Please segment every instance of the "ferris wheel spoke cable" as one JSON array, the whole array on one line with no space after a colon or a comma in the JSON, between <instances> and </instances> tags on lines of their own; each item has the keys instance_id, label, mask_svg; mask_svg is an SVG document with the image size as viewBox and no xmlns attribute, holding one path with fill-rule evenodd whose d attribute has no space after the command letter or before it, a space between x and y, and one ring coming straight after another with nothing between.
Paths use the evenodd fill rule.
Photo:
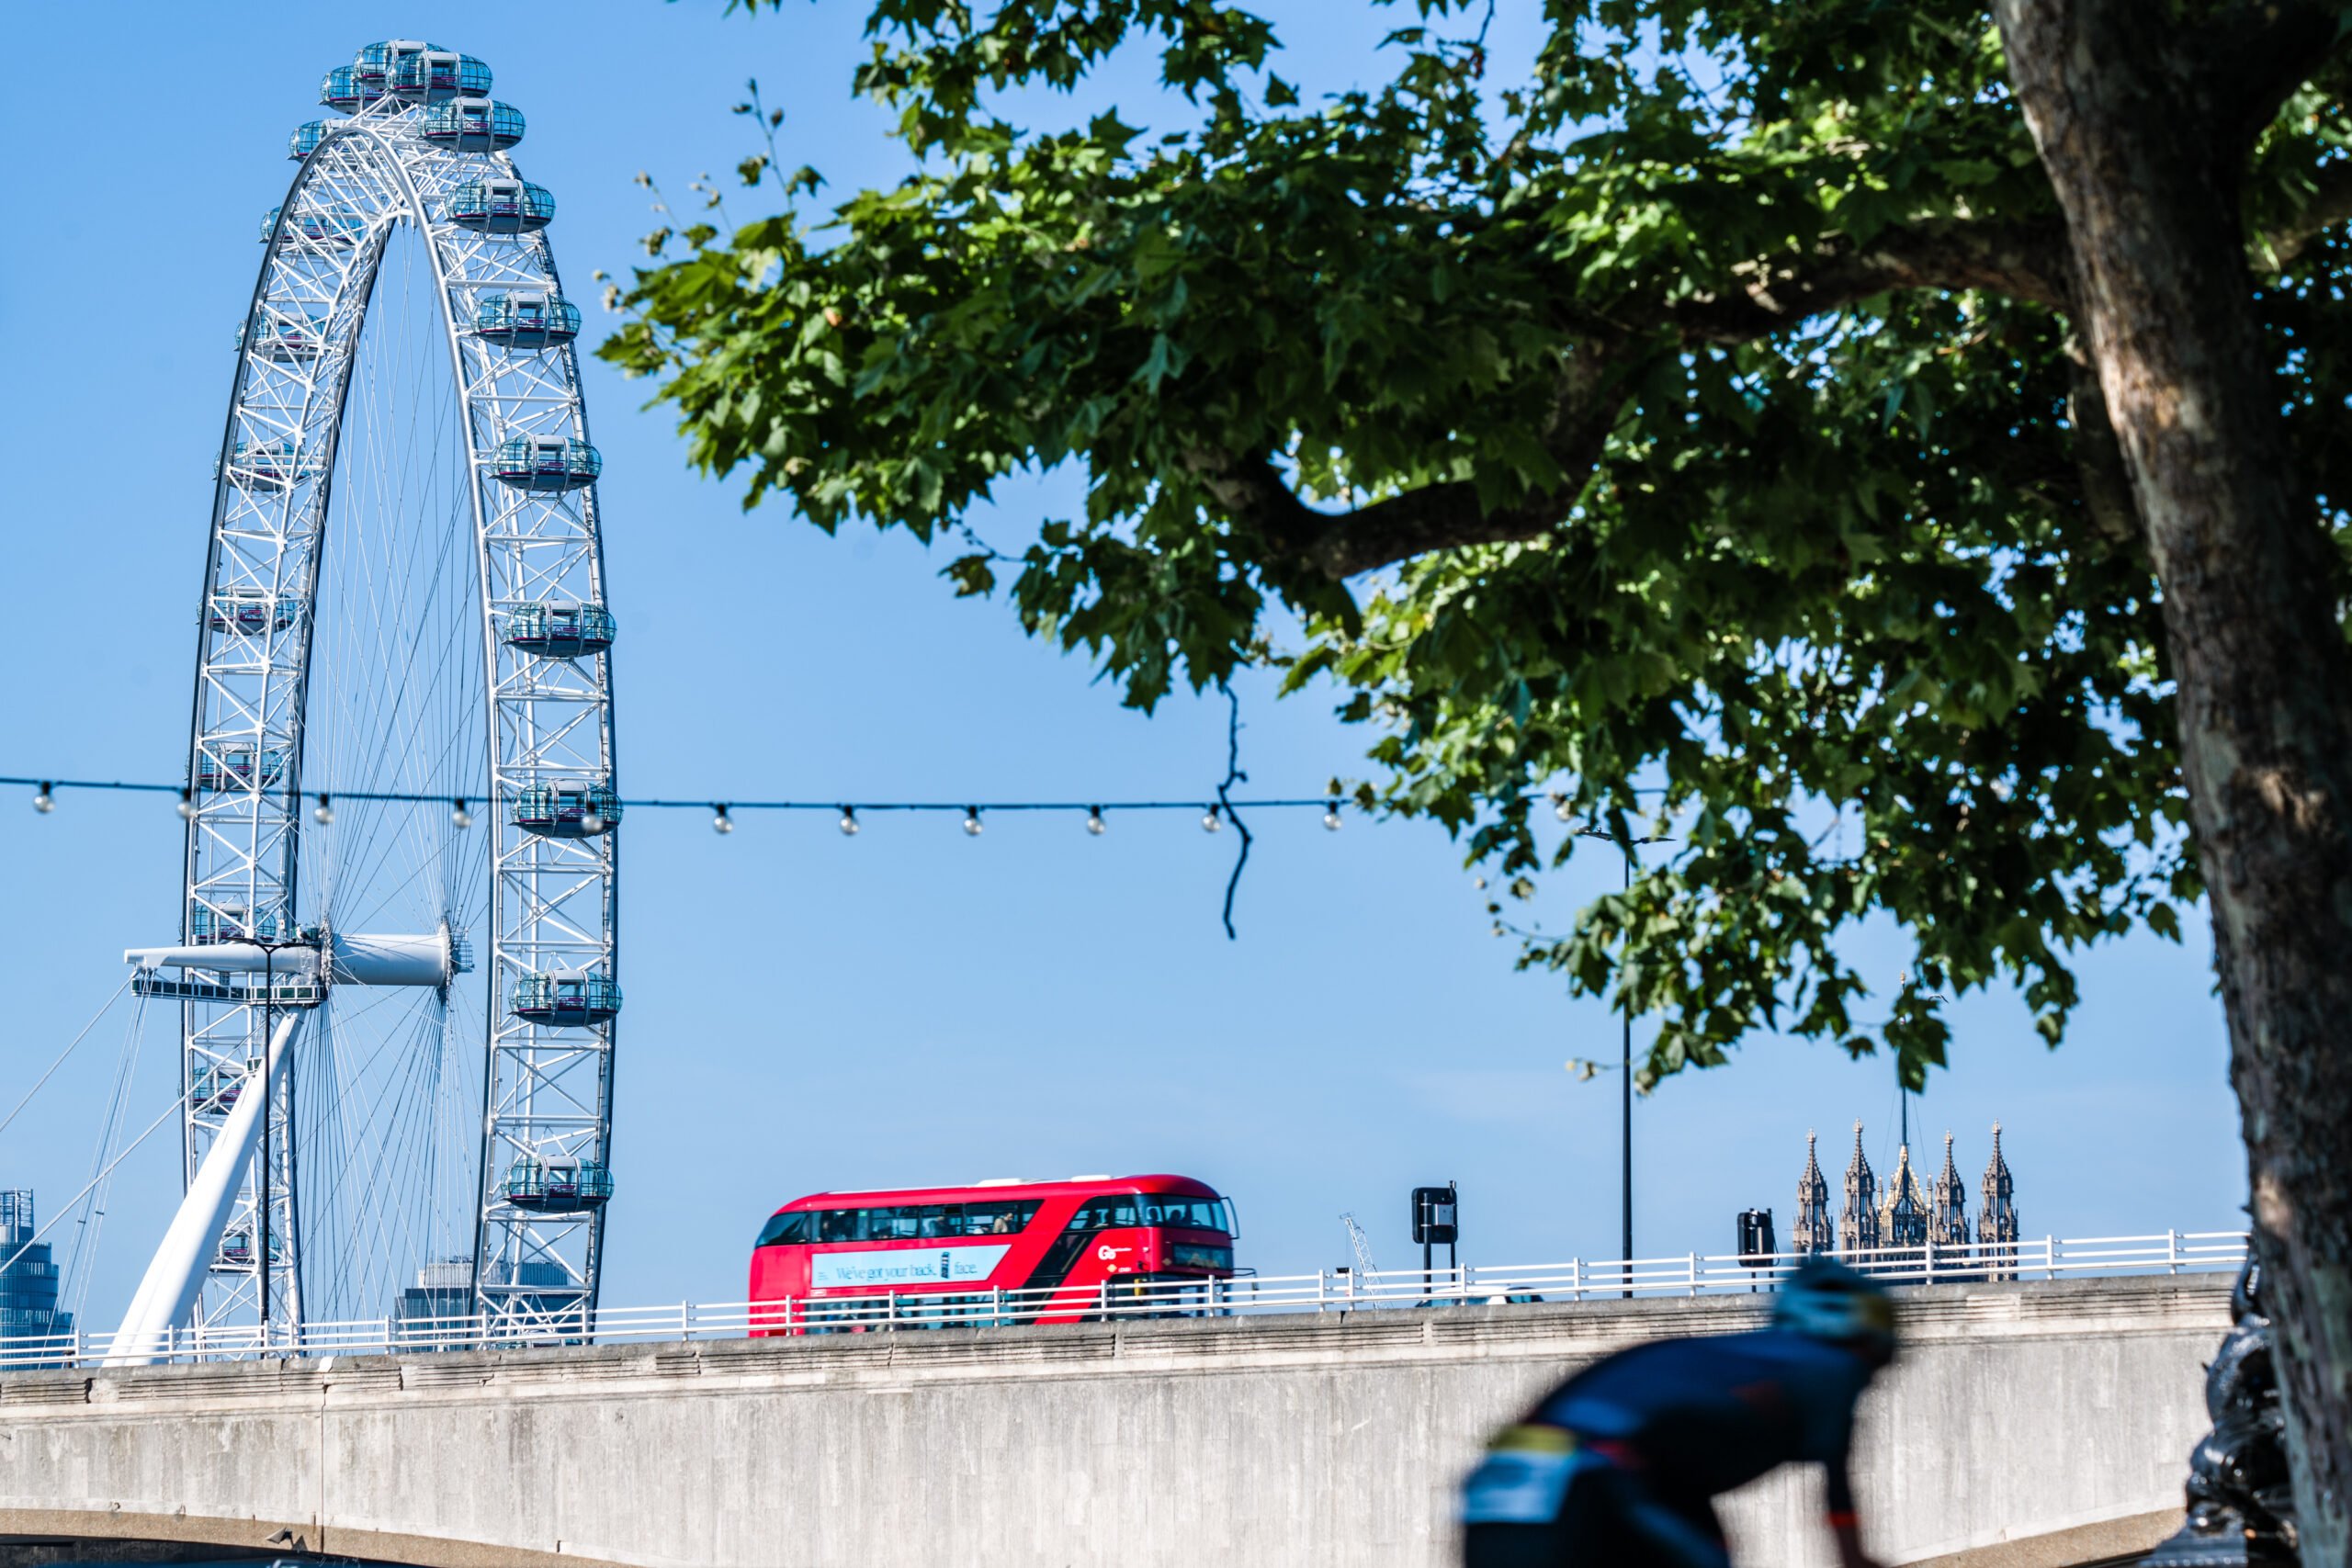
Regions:
<instances>
[{"instance_id":1,"label":"ferris wheel spoke cable","mask_svg":"<svg viewBox=\"0 0 2352 1568\"><path fill-rule=\"evenodd\" d=\"M41 1074L4 1118L0 1118L0 1133L4 1133L22 1112L132 986L134 976L127 976L82 1029Z\"/></svg>"},{"instance_id":2,"label":"ferris wheel spoke cable","mask_svg":"<svg viewBox=\"0 0 2352 1568\"><path fill-rule=\"evenodd\" d=\"M65 1267L66 1276L74 1281L77 1299L86 1293L90 1267L96 1260L110 1183L100 1173L109 1168L128 1114L144 1043L145 1000L143 997L130 1014L107 1105L91 1162L94 1186L82 1206L83 1213Z\"/></svg>"},{"instance_id":3,"label":"ferris wheel spoke cable","mask_svg":"<svg viewBox=\"0 0 2352 1568\"><path fill-rule=\"evenodd\" d=\"M18 1261L28 1248L45 1239L51 1231L123 1162L135 1153L154 1132L181 1111L189 1097L184 1092L135 1138L119 1151L84 1188L68 1199L64 1206L52 1212L51 1219L15 1252L0 1262L0 1274L4 1274Z\"/></svg>"},{"instance_id":4,"label":"ferris wheel spoke cable","mask_svg":"<svg viewBox=\"0 0 2352 1568\"><path fill-rule=\"evenodd\" d=\"M395 1043L414 1041L416 1011L428 1005L413 998L405 1028L398 1019L380 1032L374 1049L355 1073L338 1064L339 1086L334 1100L317 1119L322 1126L334 1129L335 1163L325 1178L326 1186L318 1202L319 1214L333 1222L330 1232L338 1241L324 1274L341 1287L328 1299L340 1315L349 1315L349 1303L366 1299L367 1289L375 1281L372 1273L352 1280L349 1258L356 1253L365 1264L373 1258L368 1247L349 1245L353 1238L365 1239L364 1205L390 1186L380 1179L384 1151L397 1137L408 1100L398 1071L413 1051L402 1050L374 1103L378 1111L389 1105L392 1120L389 1127L379 1113L353 1120L341 1114L345 1102L369 1082L379 1057ZM348 1178L359 1168L364 1158L368 1162L356 1210L345 1186ZM335 1056L341 1055L341 1036L349 1031L336 1029ZM369 1137L366 1129L379 1129L380 1136ZM379 1227L374 1240L383 1241Z\"/></svg>"},{"instance_id":5,"label":"ferris wheel spoke cable","mask_svg":"<svg viewBox=\"0 0 2352 1568\"><path fill-rule=\"evenodd\" d=\"M404 1054L393 1122L372 1143L370 1165L348 1210L346 1234L374 1243L352 1248L363 1269L351 1299L354 1303L382 1298L398 1276L385 1276L380 1270L394 1269L393 1258L424 1261L417 1250L417 1226L412 1222L412 1210L430 1193L409 1191L403 1185L382 1178L388 1163L400 1169L422 1165L421 1137L430 1133L430 1120L418 1091L427 1051L413 1049ZM388 1224L388 1217L398 1218L397 1233Z\"/></svg>"}]
</instances>

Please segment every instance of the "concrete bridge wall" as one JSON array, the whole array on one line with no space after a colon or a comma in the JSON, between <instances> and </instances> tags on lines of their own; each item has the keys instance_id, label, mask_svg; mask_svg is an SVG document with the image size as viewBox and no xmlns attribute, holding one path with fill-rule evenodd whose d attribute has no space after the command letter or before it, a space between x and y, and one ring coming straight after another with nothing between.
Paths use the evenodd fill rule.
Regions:
<instances>
[{"instance_id":1,"label":"concrete bridge wall","mask_svg":"<svg viewBox=\"0 0 2352 1568\"><path fill-rule=\"evenodd\" d=\"M1430 1568L1452 1560L1451 1493L1488 1432L1575 1365L1643 1337L1737 1330L1761 1320L1763 1298L1724 1297L948 1332L17 1374L0 1377L0 1538L55 1535L307 1548L419 1564L775 1564L800 1568L1193 1568L1227 1563ZM2177 1517L2187 1451L2204 1427L2199 1368L2227 1325L2226 1281L2208 1277L1937 1287L1908 1293L1905 1354L1866 1404L1856 1472L1871 1547L1895 1563L1947 1559L1995 1568L2075 1562L2151 1542ZM1745 1563L1811 1567L1832 1560L1818 1526L1818 1478L1784 1472L1741 1494L1728 1509Z\"/></svg>"}]
</instances>

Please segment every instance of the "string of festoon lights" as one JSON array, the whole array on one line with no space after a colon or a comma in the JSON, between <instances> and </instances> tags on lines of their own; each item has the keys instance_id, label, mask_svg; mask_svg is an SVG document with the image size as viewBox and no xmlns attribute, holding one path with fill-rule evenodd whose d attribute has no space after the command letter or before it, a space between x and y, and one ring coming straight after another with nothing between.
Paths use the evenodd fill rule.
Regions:
<instances>
[{"instance_id":1,"label":"string of festoon lights","mask_svg":"<svg viewBox=\"0 0 2352 1568\"><path fill-rule=\"evenodd\" d=\"M961 828L967 836L979 837L990 814L1029 813L1082 815L1085 831L1097 837L1107 832L1109 816L1125 813L1199 812L1204 831L1221 831L1239 810L1320 809L1322 826L1334 832L1343 826L1342 811L1353 803L1335 789L1320 796L1219 800L1177 799L1075 801L1005 800L970 802L892 800L816 801L623 797L612 802L621 810L708 810L714 832L731 834L740 815L756 812L820 813L834 815L840 833L854 837L866 817L892 814L961 814ZM188 786L149 782L52 778L0 775L0 786L31 787L35 810L47 815L56 808L59 794L69 791L113 791L175 795L177 815L190 820L199 812L194 790ZM466 797L418 792L353 790L294 791L295 801L311 800L313 819L322 826L333 824L335 800L448 806L452 824L461 830L472 826L474 804ZM592 809L582 824L594 833L605 826Z\"/></svg>"}]
</instances>

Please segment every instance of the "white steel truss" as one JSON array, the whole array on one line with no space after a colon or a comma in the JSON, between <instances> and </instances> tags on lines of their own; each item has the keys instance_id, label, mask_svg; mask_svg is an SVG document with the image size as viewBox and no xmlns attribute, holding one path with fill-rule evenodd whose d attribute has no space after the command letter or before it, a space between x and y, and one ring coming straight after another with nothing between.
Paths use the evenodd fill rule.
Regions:
<instances>
[{"instance_id":1,"label":"white steel truss","mask_svg":"<svg viewBox=\"0 0 2352 1568\"><path fill-rule=\"evenodd\" d=\"M471 1267L474 1308L496 1321L559 1329L594 1309L603 1243L617 991L617 900L616 785L607 606L593 460L571 331L487 334L480 328L503 299L561 303L560 280L547 236L528 222L480 217L480 191L520 176L504 151L464 151L423 134L447 94L384 96L322 127L272 221L250 307L218 464L189 748L182 943L300 943L266 975L188 962L183 982L144 982L149 994L180 997L184 1011L184 1177L192 1181L259 1061L266 1010L317 1006L336 991L331 892L304 884L307 794L400 788L375 776L306 778L306 720L318 698L313 611L337 519L338 452L369 310L396 234L405 226L422 244L458 409L479 656L486 793L465 806L488 835L486 1042ZM296 1087L320 1030L308 1032L266 1108L267 1171L247 1170L196 1311L196 1322L225 1325L259 1314L265 1276L271 1319L299 1326L305 1274L304 1122ZM469 934L443 916L453 974L470 965ZM475 650L416 649L423 634L404 639L411 658L471 666ZM556 469L515 470L514 442L555 453ZM602 636L547 636L550 613L576 635L586 606Z\"/></svg>"}]
</instances>

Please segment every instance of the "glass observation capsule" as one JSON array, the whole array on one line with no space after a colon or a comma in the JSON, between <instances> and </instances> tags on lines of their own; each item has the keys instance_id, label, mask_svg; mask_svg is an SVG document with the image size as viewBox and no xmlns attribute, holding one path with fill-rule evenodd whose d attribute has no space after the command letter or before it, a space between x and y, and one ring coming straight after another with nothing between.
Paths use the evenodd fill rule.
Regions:
<instances>
[{"instance_id":1,"label":"glass observation capsule","mask_svg":"<svg viewBox=\"0 0 2352 1568\"><path fill-rule=\"evenodd\" d=\"M249 745L230 747L202 753L197 764L195 787L209 792L275 787L284 777L287 757L283 748L262 749L256 761L256 748Z\"/></svg>"},{"instance_id":2,"label":"glass observation capsule","mask_svg":"<svg viewBox=\"0 0 2352 1568\"><path fill-rule=\"evenodd\" d=\"M509 150L523 139L526 125L524 114L507 105L479 96L467 96L438 104L426 116L420 133L424 141L445 150L480 152Z\"/></svg>"},{"instance_id":3,"label":"glass observation capsule","mask_svg":"<svg viewBox=\"0 0 2352 1568\"><path fill-rule=\"evenodd\" d=\"M236 1103L246 1077L245 1071L222 1064L215 1064L199 1068L193 1076L189 1099L193 1109L201 1111L225 1112Z\"/></svg>"},{"instance_id":4,"label":"glass observation capsule","mask_svg":"<svg viewBox=\"0 0 2352 1568\"><path fill-rule=\"evenodd\" d=\"M353 66L343 66L329 71L322 80L320 100L322 105L345 113L353 113L382 95L365 92L358 85L357 73Z\"/></svg>"},{"instance_id":5,"label":"glass observation capsule","mask_svg":"<svg viewBox=\"0 0 2352 1568\"><path fill-rule=\"evenodd\" d=\"M299 162L308 157L334 130L337 122L313 120L298 127L289 138L288 155L291 160Z\"/></svg>"},{"instance_id":6,"label":"glass observation capsule","mask_svg":"<svg viewBox=\"0 0 2352 1568\"><path fill-rule=\"evenodd\" d=\"M601 783L542 784L526 786L515 797L512 820L515 826L542 836L572 839L597 836L610 831L622 817L622 806L610 784Z\"/></svg>"},{"instance_id":7,"label":"glass observation capsule","mask_svg":"<svg viewBox=\"0 0 2352 1568\"><path fill-rule=\"evenodd\" d=\"M266 588L232 588L212 594L208 604L207 622L211 631L252 636L288 629L299 619L302 603L300 597L278 594Z\"/></svg>"},{"instance_id":8,"label":"glass observation capsule","mask_svg":"<svg viewBox=\"0 0 2352 1568\"><path fill-rule=\"evenodd\" d=\"M261 356L278 362L315 360L322 347L326 317L311 312L299 317L257 310L239 330L235 345L242 351L250 345Z\"/></svg>"},{"instance_id":9,"label":"glass observation capsule","mask_svg":"<svg viewBox=\"0 0 2352 1568\"><path fill-rule=\"evenodd\" d=\"M352 68L356 85L372 98L390 92L401 62L408 58L429 52L448 52L441 46L425 40L411 39L390 39L366 45L355 54Z\"/></svg>"},{"instance_id":10,"label":"glass observation capsule","mask_svg":"<svg viewBox=\"0 0 2352 1568\"><path fill-rule=\"evenodd\" d=\"M555 198L545 188L515 178L501 177L468 182L458 186L448 199L447 219L461 227L489 235L517 235L543 229L555 214Z\"/></svg>"},{"instance_id":11,"label":"glass observation capsule","mask_svg":"<svg viewBox=\"0 0 2352 1568\"><path fill-rule=\"evenodd\" d=\"M366 220L354 211L327 211L307 209L291 215L287 223L287 233L320 244L340 246L352 244L366 232ZM266 244L277 231L281 207L272 207L260 224L259 241Z\"/></svg>"},{"instance_id":12,"label":"glass observation capsule","mask_svg":"<svg viewBox=\"0 0 2352 1568\"><path fill-rule=\"evenodd\" d=\"M536 350L573 341L580 330L582 318L579 309L559 295L539 291L486 295L478 307L475 333L483 339L516 350Z\"/></svg>"},{"instance_id":13,"label":"glass observation capsule","mask_svg":"<svg viewBox=\"0 0 2352 1568\"><path fill-rule=\"evenodd\" d=\"M455 51L428 48L418 51L401 53L392 62L389 84L391 94L406 102L437 104L459 96L486 96L492 86L492 70L481 61Z\"/></svg>"},{"instance_id":14,"label":"glass observation capsule","mask_svg":"<svg viewBox=\"0 0 2352 1568\"><path fill-rule=\"evenodd\" d=\"M600 1162L564 1156L539 1158L525 1156L510 1167L501 1190L506 1202L514 1207L540 1213L573 1213L599 1208L612 1197L613 1183L609 1169Z\"/></svg>"},{"instance_id":15,"label":"glass observation capsule","mask_svg":"<svg viewBox=\"0 0 2352 1568\"><path fill-rule=\"evenodd\" d=\"M302 452L295 441L255 443L242 439L234 443L229 458L228 478L242 490L285 490L300 479L314 477L322 469L317 454Z\"/></svg>"},{"instance_id":16,"label":"glass observation capsule","mask_svg":"<svg viewBox=\"0 0 2352 1568\"><path fill-rule=\"evenodd\" d=\"M192 910L189 928L192 943L199 945L255 941L277 942L292 927L281 910L266 911L256 921L243 906L224 905L216 908L200 905Z\"/></svg>"},{"instance_id":17,"label":"glass observation capsule","mask_svg":"<svg viewBox=\"0 0 2352 1568\"><path fill-rule=\"evenodd\" d=\"M498 480L518 489L536 491L563 491L594 483L601 472L601 456L587 443L561 437L517 437L503 443L492 455L492 472Z\"/></svg>"},{"instance_id":18,"label":"glass observation capsule","mask_svg":"<svg viewBox=\"0 0 2352 1568\"><path fill-rule=\"evenodd\" d=\"M513 992L511 1012L525 1021L554 1027L592 1027L610 1021L621 1010L622 998L618 985L603 976L532 974L518 981Z\"/></svg>"},{"instance_id":19,"label":"glass observation capsule","mask_svg":"<svg viewBox=\"0 0 2352 1568\"><path fill-rule=\"evenodd\" d=\"M533 603L517 606L509 615L504 641L514 649L542 657L569 660L601 654L611 647L617 634L615 619L602 605L592 604Z\"/></svg>"}]
</instances>

